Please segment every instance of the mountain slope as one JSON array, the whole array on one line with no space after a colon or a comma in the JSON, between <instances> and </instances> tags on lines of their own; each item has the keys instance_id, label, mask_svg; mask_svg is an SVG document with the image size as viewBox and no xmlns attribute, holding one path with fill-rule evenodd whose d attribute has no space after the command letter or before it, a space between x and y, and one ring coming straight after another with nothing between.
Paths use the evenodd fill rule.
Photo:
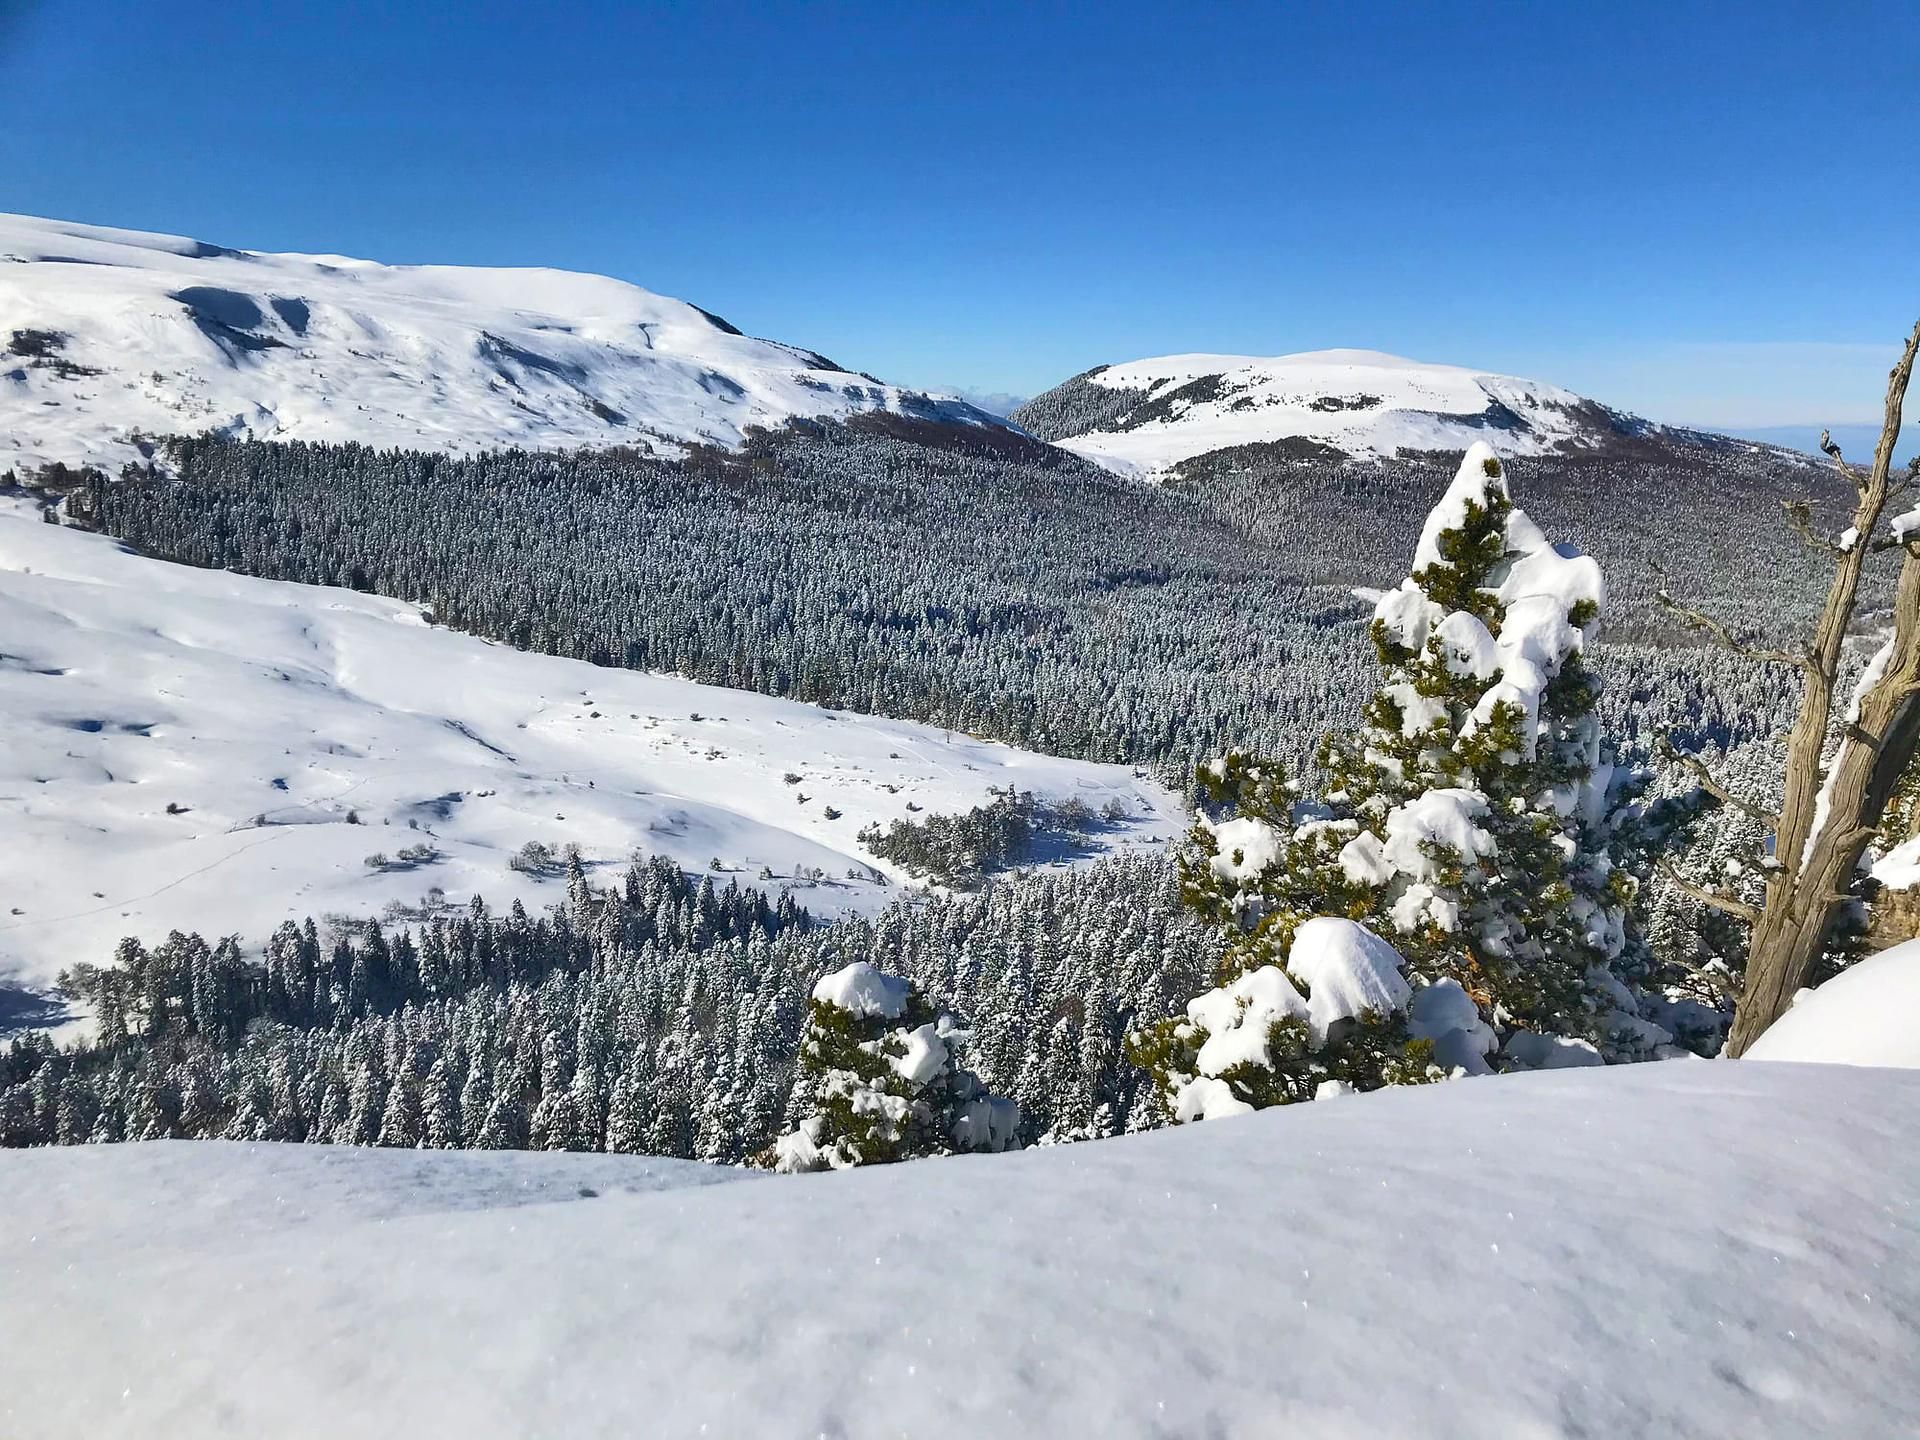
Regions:
<instances>
[{"instance_id":1,"label":"mountain slope","mask_svg":"<svg viewBox=\"0 0 1920 1440\"><path fill-rule=\"evenodd\" d=\"M846 371L812 351L749 337L700 308L611 278L556 270L386 265L338 256L254 253L175 237L0 214L0 472L58 462L116 467L141 453L137 439L215 431L261 438L328 440L445 451L626 445L669 454L692 442L734 447L752 426L777 427L794 418L843 418L874 411L1001 430L1001 421L955 399L931 397Z\"/></svg>"},{"instance_id":2,"label":"mountain slope","mask_svg":"<svg viewBox=\"0 0 1920 1440\"><path fill-rule=\"evenodd\" d=\"M1400 452L1460 451L1476 440L1490 440L1504 455L1605 454L1656 448L1769 449L1762 446L1654 424L1549 384L1359 350L1329 350L1266 358L1198 354L1169 356L1095 368L1025 403L1011 417L1031 433L1123 473L1158 475L1202 454L1249 445L1279 445L1300 459L1389 458Z\"/></svg>"},{"instance_id":3,"label":"mountain slope","mask_svg":"<svg viewBox=\"0 0 1920 1440\"><path fill-rule=\"evenodd\" d=\"M1920 1075L1842 1067L1676 1063L1476 1080L1369 1095L1106 1141L801 1177L764 1177L636 1156L363 1150L204 1141L28 1149L0 1165L0 1209L16 1238L0 1258L0 1327L9 1336L7 1414L16 1434L421 1436L828 1435L1478 1437L1911 1435L1920 1424L1920 1228L1914 1226Z\"/></svg>"},{"instance_id":4,"label":"mountain slope","mask_svg":"<svg viewBox=\"0 0 1920 1440\"><path fill-rule=\"evenodd\" d=\"M685 869L781 891L823 916L878 908L899 893L855 837L865 824L969 809L1010 784L1053 800L1078 796L1098 810L1114 799L1134 818L1089 837L1088 850L1167 840L1181 827L1177 801L1128 769L1047 757L940 729L520 651L427 625L416 606L355 592L250 578L145 559L104 538L46 524L20 502L0 500L0 822L7 841L7 899L0 913L0 1029L8 991L40 986L75 961L105 962L122 935L161 940L172 927L262 942L284 918L375 915L439 889L458 904L477 892L497 907L521 897L533 911L565 892L559 875L508 867L521 845L578 843L599 884L635 851L672 857Z\"/></svg>"}]
</instances>

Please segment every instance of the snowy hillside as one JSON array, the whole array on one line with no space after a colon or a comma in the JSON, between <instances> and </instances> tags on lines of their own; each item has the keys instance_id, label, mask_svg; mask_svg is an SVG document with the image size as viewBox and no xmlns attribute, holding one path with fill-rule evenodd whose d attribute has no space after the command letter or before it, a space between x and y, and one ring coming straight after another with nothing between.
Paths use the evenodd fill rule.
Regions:
<instances>
[{"instance_id":1,"label":"snowy hillside","mask_svg":"<svg viewBox=\"0 0 1920 1440\"><path fill-rule=\"evenodd\" d=\"M553 270L387 265L345 257L254 253L183 238L0 214L0 471L54 462L117 467L140 454L134 438L217 431L266 439L307 439L442 451L629 445L669 454L688 441L736 446L749 426L776 427L795 417L841 418L874 409L993 427L1001 422L957 400L933 398L850 373L811 351L745 336L698 307L606 277Z\"/></svg>"},{"instance_id":2,"label":"snowy hillside","mask_svg":"<svg viewBox=\"0 0 1920 1440\"><path fill-rule=\"evenodd\" d=\"M8 1336L1 1410L9 1433L232 1436L829 1435L1476 1437L1904 1435L1920 1430L1920 1074L1845 1068L1698 1062L1472 1081L1365 1096L1095 1143L789 1179L628 1156L387 1151L176 1142L23 1151L0 1164L0 1332Z\"/></svg>"},{"instance_id":3,"label":"snowy hillside","mask_svg":"<svg viewBox=\"0 0 1920 1440\"><path fill-rule=\"evenodd\" d=\"M1646 442L1767 448L1653 424L1544 383L1360 350L1327 350L1268 358L1197 354L1168 356L1096 368L1024 404L1012 417L1030 432L1123 473L1154 475L1201 454L1236 446L1287 442L1305 455L1337 452L1352 457L1390 457L1401 451L1460 451L1476 440L1493 440L1505 455L1603 452Z\"/></svg>"},{"instance_id":4,"label":"snowy hillside","mask_svg":"<svg viewBox=\"0 0 1920 1440\"><path fill-rule=\"evenodd\" d=\"M1127 769L1052 758L927 727L523 652L427 625L412 605L352 592L259 580L142 559L105 538L46 524L23 502L0 500L0 814L8 844L0 939L0 986L43 983L75 960L105 961L122 935L162 938L173 926L261 941L283 917L370 916L438 888L460 903L477 891L499 907L520 895L534 910L560 893L557 877L507 868L525 843L579 844L592 864L622 864L633 850L662 855L770 890L796 888L799 902L823 915L875 908L894 894L854 837L868 823L967 810L1009 783L1047 800L1079 796L1099 811L1115 800L1133 816L1088 835L1089 849L1165 842L1182 824L1175 798ZM433 854L409 860L400 851L425 845Z\"/></svg>"}]
</instances>

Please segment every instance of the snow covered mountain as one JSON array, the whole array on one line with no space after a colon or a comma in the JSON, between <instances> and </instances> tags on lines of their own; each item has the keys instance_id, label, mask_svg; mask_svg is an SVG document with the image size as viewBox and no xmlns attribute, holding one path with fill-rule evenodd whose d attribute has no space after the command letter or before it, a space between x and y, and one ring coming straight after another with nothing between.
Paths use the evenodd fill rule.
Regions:
<instances>
[{"instance_id":1,"label":"snow covered mountain","mask_svg":"<svg viewBox=\"0 0 1920 1440\"><path fill-rule=\"evenodd\" d=\"M1247 445L1283 445L1303 457L1390 457L1401 451L1461 451L1476 440L1493 440L1504 454L1603 453L1661 445L1772 450L1765 446L1654 424L1549 384L1445 365L1425 364L1374 351L1328 350L1267 358L1198 354L1169 356L1095 368L1036 397L1013 412L1012 419L1030 432L1122 473L1157 475L1201 454Z\"/></svg>"},{"instance_id":2,"label":"snow covered mountain","mask_svg":"<svg viewBox=\"0 0 1920 1440\"><path fill-rule=\"evenodd\" d=\"M1920 1425L1920 1226L1920 1074L1728 1061L1593 1069L1403 1089L1099 1142L788 1178L635 1155L467 1152L179 1141L20 1150L0 1164L0 1211L13 1238L0 1262L9 1433L234 1436L840 1436L1554 1436L1771 1437L1912 1435Z\"/></svg>"},{"instance_id":3,"label":"snow covered mountain","mask_svg":"<svg viewBox=\"0 0 1920 1440\"><path fill-rule=\"evenodd\" d=\"M963 402L884 384L805 349L746 336L699 307L602 276L553 270L389 265L338 256L254 253L177 237L0 214L0 472L58 462L116 468L155 437L216 431L265 439L305 439L434 450L632 446L669 454L692 442L734 447L751 426L777 427L794 418L844 418L872 411L999 429L1003 422Z\"/></svg>"},{"instance_id":4,"label":"snow covered mountain","mask_svg":"<svg viewBox=\"0 0 1920 1440\"><path fill-rule=\"evenodd\" d=\"M1089 836L1088 851L1167 842L1183 825L1177 799L1127 768L1056 759L930 727L520 651L428 625L416 606L354 592L244 577L145 559L102 537L44 523L23 501L0 499L0 811L8 880L0 921L0 1014L75 961L105 962L122 935L159 940L174 926L261 942L282 919L338 913L366 919L440 889L455 903L478 893L498 907L521 897L533 911L560 895L557 872L512 868L520 846L580 844L590 870L621 869L636 850L770 891L793 889L797 902L825 916L882 907L905 874L867 853L855 837L866 824L969 809L1011 784L1040 798L1117 804L1134 818Z\"/></svg>"}]
</instances>

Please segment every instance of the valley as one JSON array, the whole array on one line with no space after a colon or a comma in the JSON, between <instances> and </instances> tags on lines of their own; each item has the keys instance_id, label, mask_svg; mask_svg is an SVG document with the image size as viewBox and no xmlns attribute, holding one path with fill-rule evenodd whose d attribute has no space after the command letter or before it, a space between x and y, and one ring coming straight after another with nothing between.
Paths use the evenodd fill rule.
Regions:
<instances>
[{"instance_id":1,"label":"valley","mask_svg":"<svg viewBox=\"0 0 1920 1440\"><path fill-rule=\"evenodd\" d=\"M0 986L38 991L78 959L106 959L124 935L155 943L175 929L242 935L255 947L285 920L332 916L347 921L456 912L475 896L537 910L564 893L566 849L576 845L595 884L623 870L633 854L668 857L694 874L786 895L823 918L880 909L910 877L862 847L859 831L926 813L963 813L1011 786L1049 805L1078 800L1091 818L1086 832L1053 837L1054 853L1087 859L1118 850L1162 848L1185 824L1177 796L1131 769L1047 757L950 731L519 651L431 626L414 605L351 592L269 581L148 560L106 539L50 524L23 501L0 501L0 707L8 718L0 814L9 846L8 914L0 914ZM529 843L547 858L520 860Z\"/></svg>"}]
</instances>

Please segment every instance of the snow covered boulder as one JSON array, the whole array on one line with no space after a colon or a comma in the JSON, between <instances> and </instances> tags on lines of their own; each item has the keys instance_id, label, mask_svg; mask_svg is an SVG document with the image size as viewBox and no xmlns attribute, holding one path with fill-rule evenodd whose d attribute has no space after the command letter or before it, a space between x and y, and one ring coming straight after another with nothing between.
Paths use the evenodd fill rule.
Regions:
<instances>
[{"instance_id":1,"label":"snow covered boulder","mask_svg":"<svg viewBox=\"0 0 1920 1440\"><path fill-rule=\"evenodd\" d=\"M1746 1060L1805 1062L1920 1069L1920 940L1910 940L1861 961L1813 990L1803 991L1791 1008L1746 1051Z\"/></svg>"}]
</instances>

